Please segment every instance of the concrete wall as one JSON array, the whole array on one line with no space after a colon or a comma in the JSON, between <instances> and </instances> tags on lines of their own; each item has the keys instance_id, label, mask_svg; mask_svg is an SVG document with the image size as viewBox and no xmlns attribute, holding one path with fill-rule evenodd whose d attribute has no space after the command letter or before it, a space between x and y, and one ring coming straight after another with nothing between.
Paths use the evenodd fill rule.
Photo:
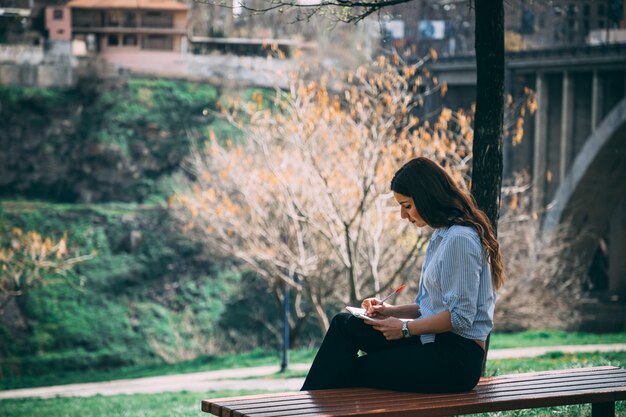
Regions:
<instances>
[{"instance_id":1,"label":"concrete wall","mask_svg":"<svg viewBox=\"0 0 626 417\"><path fill-rule=\"evenodd\" d=\"M69 40L58 41L47 41L45 47L41 46L15 45L0 45L0 85L9 85L49 87L61 87L75 85L75 72L73 66L71 52L71 44ZM68 15L67 11L64 16Z\"/></svg>"},{"instance_id":2,"label":"concrete wall","mask_svg":"<svg viewBox=\"0 0 626 417\"><path fill-rule=\"evenodd\" d=\"M44 87L72 86L75 82L74 71L72 67L68 65L56 64L44 64L37 67L38 85Z\"/></svg>"},{"instance_id":3,"label":"concrete wall","mask_svg":"<svg viewBox=\"0 0 626 417\"><path fill-rule=\"evenodd\" d=\"M185 59L180 53L173 51L155 51L125 48L115 48L111 47L101 52L100 56L105 59L108 63L121 68L125 68L138 73L153 73L159 75L185 76L187 72L187 67Z\"/></svg>"},{"instance_id":4,"label":"concrete wall","mask_svg":"<svg viewBox=\"0 0 626 417\"><path fill-rule=\"evenodd\" d=\"M559 184L560 160L560 151L561 139L560 135L562 111L562 74L550 74L546 76L549 103L547 111L547 119L549 122L547 127L546 144L545 166L546 166L545 190L543 203L546 207L553 199Z\"/></svg>"},{"instance_id":5,"label":"concrete wall","mask_svg":"<svg viewBox=\"0 0 626 417\"><path fill-rule=\"evenodd\" d=\"M40 47L10 45L0 46L0 85L8 85L51 87L68 87L74 85L76 80L75 70L73 66L70 41L47 41L44 49Z\"/></svg>"},{"instance_id":6,"label":"concrete wall","mask_svg":"<svg viewBox=\"0 0 626 417\"><path fill-rule=\"evenodd\" d=\"M37 86L38 75L37 72L38 65L4 63L0 65L0 84L5 85L33 86Z\"/></svg>"},{"instance_id":7,"label":"concrete wall","mask_svg":"<svg viewBox=\"0 0 626 417\"><path fill-rule=\"evenodd\" d=\"M48 63L52 62L57 63L71 64L72 56L72 46L71 41L67 40L48 40L45 44L45 52L44 61Z\"/></svg>"},{"instance_id":8,"label":"concrete wall","mask_svg":"<svg viewBox=\"0 0 626 417\"><path fill-rule=\"evenodd\" d=\"M591 74L586 72L574 73L574 87L575 91L574 98L573 139L571 150L570 160L574 160L576 156L582 148L584 144L591 132L591 118L592 78Z\"/></svg>"},{"instance_id":9,"label":"concrete wall","mask_svg":"<svg viewBox=\"0 0 626 417\"><path fill-rule=\"evenodd\" d=\"M0 63L9 64L7 63L24 64L28 64L35 65L41 63L44 59L44 50L42 46L16 45L0 45Z\"/></svg>"},{"instance_id":10,"label":"concrete wall","mask_svg":"<svg viewBox=\"0 0 626 417\"><path fill-rule=\"evenodd\" d=\"M626 331L626 304L618 300L602 299L594 299L590 298L579 301L580 324L570 330L583 331L597 333Z\"/></svg>"},{"instance_id":11,"label":"concrete wall","mask_svg":"<svg viewBox=\"0 0 626 417\"><path fill-rule=\"evenodd\" d=\"M615 294L624 301L626 298L626 256L623 255L626 254L626 199L623 199L618 205L611 218L609 237L609 291Z\"/></svg>"},{"instance_id":12,"label":"concrete wall","mask_svg":"<svg viewBox=\"0 0 626 417\"><path fill-rule=\"evenodd\" d=\"M68 87L74 85L75 81L75 73L71 65L65 64L51 64L43 63L38 65L7 63L0 63L0 85L15 85L33 87Z\"/></svg>"}]
</instances>

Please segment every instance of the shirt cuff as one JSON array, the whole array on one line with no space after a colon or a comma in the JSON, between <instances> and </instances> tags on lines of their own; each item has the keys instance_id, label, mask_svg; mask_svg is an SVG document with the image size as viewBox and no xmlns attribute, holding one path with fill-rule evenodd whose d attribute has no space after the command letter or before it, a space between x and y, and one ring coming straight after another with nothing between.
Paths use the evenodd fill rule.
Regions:
<instances>
[{"instance_id":1,"label":"shirt cuff","mask_svg":"<svg viewBox=\"0 0 626 417\"><path fill-rule=\"evenodd\" d=\"M466 317L458 306L460 303L460 296L452 296L446 303L451 316L451 323L454 330L461 331L469 329L471 326L471 320Z\"/></svg>"}]
</instances>

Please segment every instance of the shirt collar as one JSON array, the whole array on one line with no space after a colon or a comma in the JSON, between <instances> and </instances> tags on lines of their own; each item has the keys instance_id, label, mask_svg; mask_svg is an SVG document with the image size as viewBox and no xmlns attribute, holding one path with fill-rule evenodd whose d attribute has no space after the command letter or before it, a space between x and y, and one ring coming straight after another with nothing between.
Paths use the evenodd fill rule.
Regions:
<instances>
[{"instance_id":1,"label":"shirt collar","mask_svg":"<svg viewBox=\"0 0 626 417\"><path fill-rule=\"evenodd\" d=\"M435 240L442 239L448 235L450 227L441 227L439 228L435 228L433 233L431 237L431 239Z\"/></svg>"}]
</instances>

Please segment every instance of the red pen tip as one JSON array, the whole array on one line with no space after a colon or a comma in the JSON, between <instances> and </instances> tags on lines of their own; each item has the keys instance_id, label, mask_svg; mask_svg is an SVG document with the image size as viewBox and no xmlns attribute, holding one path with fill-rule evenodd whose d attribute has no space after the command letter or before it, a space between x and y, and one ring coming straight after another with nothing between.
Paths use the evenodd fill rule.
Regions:
<instances>
[{"instance_id":1,"label":"red pen tip","mask_svg":"<svg viewBox=\"0 0 626 417\"><path fill-rule=\"evenodd\" d=\"M399 293L400 292L406 287L405 285L401 285L400 287L396 289L395 293Z\"/></svg>"}]
</instances>

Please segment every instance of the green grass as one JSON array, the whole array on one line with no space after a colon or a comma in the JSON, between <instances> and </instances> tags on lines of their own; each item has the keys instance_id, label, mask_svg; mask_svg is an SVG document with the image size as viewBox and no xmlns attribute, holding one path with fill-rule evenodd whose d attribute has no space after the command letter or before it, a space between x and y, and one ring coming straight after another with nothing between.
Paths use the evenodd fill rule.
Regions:
<instances>
[{"instance_id":1,"label":"green grass","mask_svg":"<svg viewBox=\"0 0 626 417\"><path fill-rule=\"evenodd\" d=\"M493 333L490 339L490 349L517 348L539 346L574 345L616 343L626 343L626 333L616 333L600 334L577 332L572 332L549 330L529 330L529 331L510 333Z\"/></svg>"},{"instance_id":2,"label":"green grass","mask_svg":"<svg viewBox=\"0 0 626 417\"><path fill-rule=\"evenodd\" d=\"M195 416L200 417L206 417L210 415L200 411L201 399L214 398L262 393L267 391L217 391L204 393L192 393L188 392L128 395L82 397L63 397L47 399L26 399L4 400L0 401L0 414L4 417L24 417L38 415L48 417L187 417Z\"/></svg>"},{"instance_id":3,"label":"green grass","mask_svg":"<svg viewBox=\"0 0 626 417\"><path fill-rule=\"evenodd\" d=\"M280 359L277 352L258 349L254 351L228 356L205 356L195 360L177 363L151 366L143 366L127 367L103 371L75 372L60 373L52 375L16 378L7 377L0 380L0 389L4 390L9 389L68 384L72 383L105 381L165 375L182 374L186 373L269 365L279 365ZM315 350L292 350L290 354L290 363L302 363L311 362L315 354Z\"/></svg>"},{"instance_id":4,"label":"green grass","mask_svg":"<svg viewBox=\"0 0 626 417\"><path fill-rule=\"evenodd\" d=\"M527 358L494 360L488 361L486 375L498 375L548 370L567 369L589 366L600 366L609 365L626 367L626 352L581 353L577 354L566 354L559 352L552 352L535 358ZM525 410L516 410L505 412L478 414L474 416L488 417L515 417L570 416L591 416L591 405L585 404L583 405L564 406ZM616 416L626 417L626 401L617 401L616 406Z\"/></svg>"},{"instance_id":5,"label":"green grass","mask_svg":"<svg viewBox=\"0 0 626 417\"><path fill-rule=\"evenodd\" d=\"M24 417L38 415L44 415L48 417L155 417L206 417L210 415L200 411L201 400L206 399L261 393L265 391L216 391L204 393L191 393L187 392L175 393L105 396L98 396L85 398L75 397L44 399L6 400L0 401L0 414L4 417ZM510 417L525 416L529 417L558 416L568 417L575 416L591 416L591 408L588 404L527 410L517 410L505 412L478 414L473 416L490 417ZM616 402L616 417L626 417L626 401Z\"/></svg>"},{"instance_id":6,"label":"green grass","mask_svg":"<svg viewBox=\"0 0 626 417\"><path fill-rule=\"evenodd\" d=\"M626 352L604 352L567 354L559 352L552 352L544 355L532 358L525 358L494 360L488 360L487 366L486 375L492 376L506 374L530 372L546 370L566 369L593 366L615 366L626 367Z\"/></svg>"},{"instance_id":7,"label":"green grass","mask_svg":"<svg viewBox=\"0 0 626 417\"><path fill-rule=\"evenodd\" d=\"M187 392L152 394L83 397L69 397L45 399L0 400L0 414L4 417L23 417L43 414L47 417L125 417L129 416L138 417L204 417L209 415L200 412L200 404L202 399L214 398L262 393L268 391L216 391L204 393L191 393ZM626 352L600 353L570 354L551 353L536 358L489 361L488 368L488 375L569 368L584 366L617 365L625 366L626 360ZM519 410L473 415L484 417L512 417L523 416L532 417L555 416L587 416L591 414L590 405L577 405L526 410ZM626 401L616 402L616 416L626 417ZM299 376L294 371L287 376Z\"/></svg>"},{"instance_id":8,"label":"green grass","mask_svg":"<svg viewBox=\"0 0 626 417\"><path fill-rule=\"evenodd\" d=\"M261 393L264 391L216 391L204 393L191 393L187 392L175 393L105 396L82 398L76 397L45 399L7 400L0 401L0 414L4 417L24 417L38 415L49 417L163 417L206 417L211 415L200 411L201 400L206 399ZM591 405L584 405L568 406L479 414L473 415L484 417L526 417L561 416L566 417L591 415ZM616 402L616 416L621 417L626 416L626 401Z\"/></svg>"},{"instance_id":9,"label":"green grass","mask_svg":"<svg viewBox=\"0 0 626 417\"><path fill-rule=\"evenodd\" d=\"M0 379L0 389L22 388L83 382L92 382L184 373L267 365L277 365L281 362L278 353L259 349L254 351L235 355L202 357L192 361L182 362L177 364L119 368L105 371L73 372L34 377L10 378ZM490 349L538 346L550 346L574 344L626 343L626 333L608 334L600 334L554 331L527 331L518 333L494 333L491 339ZM317 349L303 349L290 351L290 363L304 363L311 362ZM277 374L275 378L295 377L302 376L302 372L290 371L285 375ZM488 368L488 374L515 372L513 369L499 372L497 368ZM624 366L626 360L618 354L617 359ZM525 364L532 364L534 359L520 360ZM611 358L611 354L603 354L602 357ZM571 366L587 366L582 362L578 365Z\"/></svg>"}]
</instances>

